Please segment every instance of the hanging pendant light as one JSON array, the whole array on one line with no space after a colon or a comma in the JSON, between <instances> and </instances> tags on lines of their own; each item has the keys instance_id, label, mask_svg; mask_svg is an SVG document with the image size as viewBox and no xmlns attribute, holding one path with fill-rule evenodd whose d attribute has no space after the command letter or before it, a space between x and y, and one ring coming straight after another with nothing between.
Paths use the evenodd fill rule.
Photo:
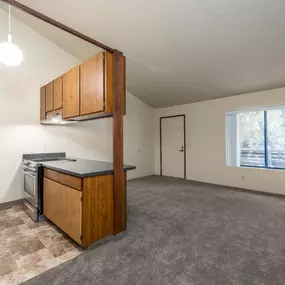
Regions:
<instances>
[{"instance_id":1,"label":"hanging pendant light","mask_svg":"<svg viewBox=\"0 0 285 285\"><path fill-rule=\"evenodd\" d=\"M23 56L22 52L16 45L12 43L11 26L11 17L10 4L9 6L9 27L8 40L9 41L0 43L0 62L8 66L14 66L18 65L22 62L23 58Z\"/></svg>"}]
</instances>

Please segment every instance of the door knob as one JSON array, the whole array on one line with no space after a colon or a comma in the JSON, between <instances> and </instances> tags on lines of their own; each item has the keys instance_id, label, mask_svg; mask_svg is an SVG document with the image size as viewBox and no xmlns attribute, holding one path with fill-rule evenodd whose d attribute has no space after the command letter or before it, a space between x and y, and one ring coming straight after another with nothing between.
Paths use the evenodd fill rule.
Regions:
<instances>
[{"instance_id":1,"label":"door knob","mask_svg":"<svg viewBox=\"0 0 285 285\"><path fill-rule=\"evenodd\" d=\"M179 151L181 152L184 152L184 147L183 145Z\"/></svg>"}]
</instances>

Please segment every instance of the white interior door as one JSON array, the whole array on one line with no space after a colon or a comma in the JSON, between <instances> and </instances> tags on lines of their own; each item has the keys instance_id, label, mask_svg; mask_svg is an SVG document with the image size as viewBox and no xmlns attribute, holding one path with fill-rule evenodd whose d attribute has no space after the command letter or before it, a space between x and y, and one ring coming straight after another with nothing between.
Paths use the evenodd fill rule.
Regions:
<instances>
[{"instance_id":1,"label":"white interior door","mask_svg":"<svg viewBox=\"0 0 285 285\"><path fill-rule=\"evenodd\" d=\"M184 116L176 116L178 117L161 118L161 174L165 176L169 176L181 178L185 178L184 176L185 158L184 154L185 150L184 139Z\"/></svg>"}]
</instances>

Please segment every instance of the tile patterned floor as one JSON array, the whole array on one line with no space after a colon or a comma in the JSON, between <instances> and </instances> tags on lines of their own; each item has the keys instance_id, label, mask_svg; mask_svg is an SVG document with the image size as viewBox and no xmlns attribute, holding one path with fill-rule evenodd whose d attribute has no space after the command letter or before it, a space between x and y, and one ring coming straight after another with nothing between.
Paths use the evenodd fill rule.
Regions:
<instances>
[{"instance_id":1,"label":"tile patterned floor","mask_svg":"<svg viewBox=\"0 0 285 285\"><path fill-rule=\"evenodd\" d=\"M47 221L36 223L24 212L21 205L0 211L0 285L16 285L21 283L77 256L85 252L79 247L61 231L52 224Z\"/></svg>"}]
</instances>

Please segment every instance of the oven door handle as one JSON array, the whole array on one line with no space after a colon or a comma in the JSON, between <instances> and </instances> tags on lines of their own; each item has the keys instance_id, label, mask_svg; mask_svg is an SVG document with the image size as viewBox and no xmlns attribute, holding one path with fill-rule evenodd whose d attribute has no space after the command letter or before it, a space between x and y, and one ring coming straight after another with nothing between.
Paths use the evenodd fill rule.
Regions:
<instances>
[{"instance_id":1,"label":"oven door handle","mask_svg":"<svg viewBox=\"0 0 285 285\"><path fill-rule=\"evenodd\" d=\"M37 172L38 171L34 168L32 166L31 168L27 166L22 166L23 171Z\"/></svg>"}]
</instances>

